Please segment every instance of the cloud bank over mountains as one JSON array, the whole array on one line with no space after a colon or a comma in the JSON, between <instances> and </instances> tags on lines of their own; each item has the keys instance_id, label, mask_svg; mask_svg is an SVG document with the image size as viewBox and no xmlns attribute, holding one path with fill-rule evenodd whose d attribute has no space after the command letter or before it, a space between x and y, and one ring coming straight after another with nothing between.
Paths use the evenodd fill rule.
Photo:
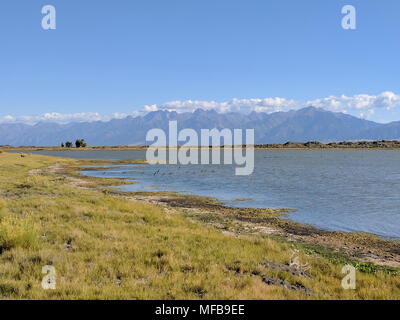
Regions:
<instances>
[{"instance_id":1,"label":"cloud bank over mountains","mask_svg":"<svg viewBox=\"0 0 400 320\"><path fill-rule=\"evenodd\" d=\"M400 140L400 121L382 124L362 119L342 113L326 111L321 108L308 107L296 111L265 113L254 113L246 114L238 112L219 113L214 110L208 111L198 109L194 112L185 112L181 113L159 110L147 113L144 117L128 117L105 122L77 122L65 124L42 122L32 126L19 123L6 123L0 124L0 145L27 146L57 146L63 141L73 141L83 137L89 146L122 145L144 145L153 143L145 140L150 129L159 128L168 133L169 121L177 121L179 129L190 128L200 135L202 129L254 129L256 144L271 143L285 143L289 141L299 142L316 141L326 142L339 141L368 140Z\"/></svg>"},{"instance_id":2,"label":"cloud bank over mountains","mask_svg":"<svg viewBox=\"0 0 400 320\"><path fill-rule=\"evenodd\" d=\"M352 113L356 113L363 118L369 118L370 115L373 115L376 109L384 109L389 110L397 107L400 108L400 94L396 94L392 92L384 92L378 95L371 95L363 94L355 95L350 97L343 95L339 97L335 96L330 96L325 98L301 102L280 97L260 99L236 99L226 102L204 101L194 101L190 100L184 101L177 101L169 102L159 106L155 105L145 106L144 110L149 111L166 110L180 112L192 112L197 109L214 110L220 113L234 112L249 113L254 111L257 112L272 113L282 111L298 110L308 106L312 106L334 112Z\"/></svg>"},{"instance_id":3,"label":"cloud bank over mountains","mask_svg":"<svg viewBox=\"0 0 400 320\"><path fill-rule=\"evenodd\" d=\"M0 123L16 123L35 124L39 122L51 122L64 124L74 122L83 122L106 121L114 119L122 119L130 116L134 117L144 115L150 112L159 110L168 111L175 111L179 113L189 112L193 112L198 109L209 111L213 110L219 113L240 112L238 113L248 114L252 112L261 112L269 114L276 112L283 111L298 110L308 106L312 106L330 111L351 114L366 119L371 119L376 111L388 111L396 109L400 109L400 95L389 91L376 95L360 94L352 96L331 96L324 98L312 100L304 102L279 97L259 99L255 98L251 99L234 99L225 102L207 101L194 101L190 100L182 101L173 101L158 105L147 105L138 110L135 110L131 113L116 113L108 115L102 115L96 112L68 114L54 113L49 113L33 116L23 116L15 117L11 115L0 117Z\"/></svg>"},{"instance_id":4,"label":"cloud bank over mountains","mask_svg":"<svg viewBox=\"0 0 400 320\"><path fill-rule=\"evenodd\" d=\"M65 124L75 122L85 122L104 121L108 121L114 119L120 119L124 118L128 116L128 114L120 113L115 113L111 115L101 115L96 112L92 112L84 113L86 112L71 114L63 114L54 112L52 113L47 113L40 115L28 116L30 115L16 117L9 115L0 118L0 123L20 123L29 124L33 125L39 122L49 122L54 123Z\"/></svg>"}]
</instances>

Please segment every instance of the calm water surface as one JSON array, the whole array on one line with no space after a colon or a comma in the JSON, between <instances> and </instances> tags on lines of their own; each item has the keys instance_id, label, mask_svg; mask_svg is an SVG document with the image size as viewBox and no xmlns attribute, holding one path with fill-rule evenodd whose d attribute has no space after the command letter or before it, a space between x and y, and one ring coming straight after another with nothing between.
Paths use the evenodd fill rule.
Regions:
<instances>
[{"instance_id":1,"label":"calm water surface","mask_svg":"<svg viewBox=\"0 0 400 320\"><path fill-rule=\"evenodd\" d=\"M131 191L142 190L154 191L165 190L175 190L199 195L216 197L232 206L243 207L296 208L296 212L289 214L292 220L330 230L355 231L364 231L387 237L400 237L400 151L384 150L298 150L256 150L255 155L255 170L251 176L234 176L234 165L127 165L123 168L93 172L88 171L83 173L91 176L128 178L137 183L122 188ZM80 151L48 152L42 151L37 153L66 157L120 160L145 158L145 151ZM234 201L238 198L248 198L244 201Z\"/></svg>"}]
</instances>

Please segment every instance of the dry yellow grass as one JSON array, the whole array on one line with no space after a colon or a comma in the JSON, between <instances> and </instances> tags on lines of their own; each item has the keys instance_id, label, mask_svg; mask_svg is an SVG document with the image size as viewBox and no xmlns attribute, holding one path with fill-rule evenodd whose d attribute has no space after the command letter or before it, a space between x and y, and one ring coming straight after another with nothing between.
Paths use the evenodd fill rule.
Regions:
<instances>
[{"instance_id":1,"label":"dry yellow grass","mask_svg":"<svg viewBox=\"0 0 400 320\"><path fill-rule=\"evenodd\" d=\"M0 161L0 298L7 299L396 299L400 298L400 277L379 272L375 274L357 273L357 290L344 290L341 286L343 265L333 264L323 257L299 251L299 260L310 265L311 278L298 277L284 271L270 269L262 264L268 261L286 264L290 261L292 249L289 243L266 237L237 237L225 235L212 227L189 220L178 210L172 213L165 208L148 204L129 201L121 197L107 194L98 189L73 187L65 177L50 172L47 168L57 163L76 166L76 161L40 156L1 153ZM312 290L313 295L307 295L300 290L290 290L281 286L267 285L262 281L262 276L285 280L294 285L302 285ZM46 265L53 265L56 270L56 290L44 290L41 285L43 276L42 267Z\"/></svg>"}]
</instances>

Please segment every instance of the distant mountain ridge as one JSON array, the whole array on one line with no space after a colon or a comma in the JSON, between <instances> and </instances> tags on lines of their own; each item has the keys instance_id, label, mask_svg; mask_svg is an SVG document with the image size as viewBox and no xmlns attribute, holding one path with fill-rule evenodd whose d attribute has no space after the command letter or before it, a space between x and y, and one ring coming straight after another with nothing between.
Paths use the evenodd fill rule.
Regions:
<instances>
[{"instance_id":1,"label":"distant mountain ridge","mask_svg":"<svg viewBox=\"0 0 400 320\"><path fill-rule=\"evenodd\" d=\"M112 120L107 122L92 122L61 124L53 123L39 123L35 125L30 125L18 123L12 124L0 124L0 145L27 146L57 146L66 141L74 141L79 138L84 138L90 146L133 145L144 145L147 132L154 128L160 128L168 132L169 121L176 120L178 124L178 129L191 128L200 133L201 129L225 128L234 129L255 129L255 143L258 144L313 141L330 142L358 140L400 140L400 121L387 124L381 124L359 118L342 113L336 113L313 107L309 107L298 110L286 112L278 112L270 114L253 112L247 115L239 113L221 113L199 109L192 113L181 113L165 111L154 111L143 116Z\"/></svg>"}]
</instances>

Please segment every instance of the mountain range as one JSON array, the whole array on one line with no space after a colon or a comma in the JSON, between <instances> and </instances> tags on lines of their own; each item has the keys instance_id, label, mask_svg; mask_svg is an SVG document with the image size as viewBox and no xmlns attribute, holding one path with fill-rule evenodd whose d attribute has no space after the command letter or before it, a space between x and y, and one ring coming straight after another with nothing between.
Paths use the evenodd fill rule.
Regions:
<instances>
[{"instance_id":1,"label":"mountain range","mask_svg":"<svg viewBox=\"0 0 400 320\"><path fill-rule=\"evenodd\" d=\"M270 114L253 112L247 115L240 113L221 113L199 109L194 112L181 113L166 111L155 111L142 116L116 119L106 122L78 122L66 124L43 122L32 125L17 123L6 123L0 124L0 145L27 146L57 146L66 141L74 141L79 138L84 138L89 146L132 145L146 145L145 136L150 129L159 128L168 132L168 122L174 120L178 121L178 129L191 128L198 132L202 129L224 128L235 129L255 129L255 144L316 141L325 142L364 140L400 140L400 121L382 124L362 119L342 113L336 113L313 107L308 107L296 111L278 112Z\"/></svg>"}]
</instances>

